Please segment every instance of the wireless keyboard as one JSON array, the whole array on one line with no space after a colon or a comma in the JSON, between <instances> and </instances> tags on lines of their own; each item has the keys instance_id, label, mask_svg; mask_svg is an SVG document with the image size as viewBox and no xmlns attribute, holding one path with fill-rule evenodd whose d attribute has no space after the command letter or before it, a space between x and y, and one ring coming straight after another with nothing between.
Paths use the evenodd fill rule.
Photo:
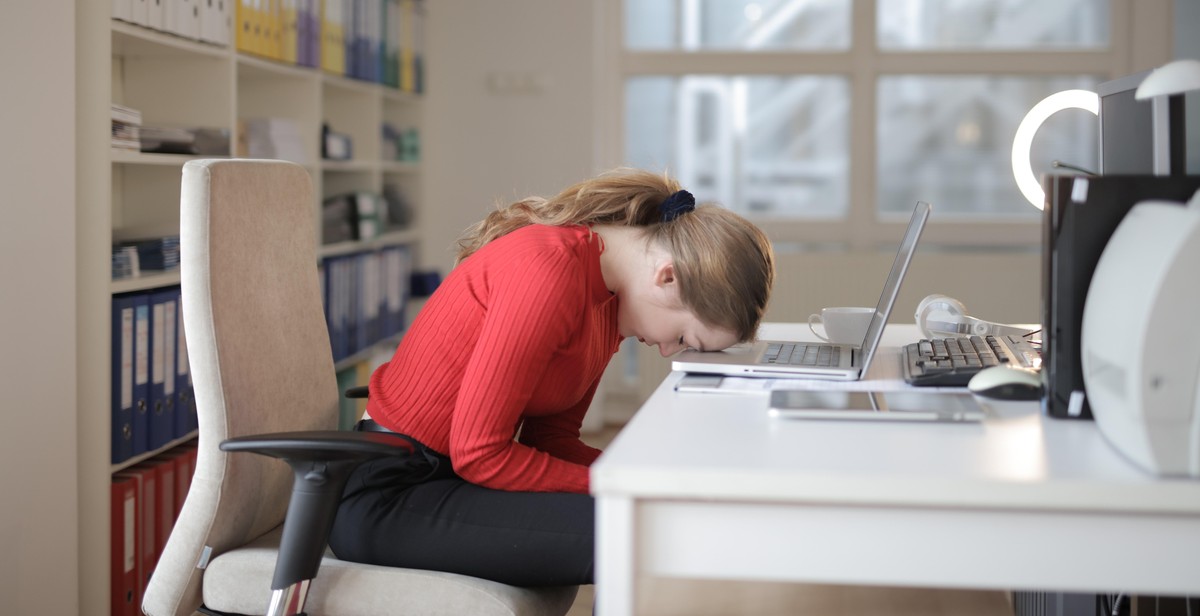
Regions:
<instances>
[{"instance_id":1,"label":"wireless keyboard","mask_svg":"<svg viewBox=\"0 0 1200 616\"><path fill-rule=\"evenodd\" d=\"M1037 346L1021 336L989 336L980 336L925 339L906 345L903 350L903 368L905 382L915 386L965 386L975 374L986 368L999 365L1010 365L1040 369L1041 356Z\"/></svg>"}]
</instances>

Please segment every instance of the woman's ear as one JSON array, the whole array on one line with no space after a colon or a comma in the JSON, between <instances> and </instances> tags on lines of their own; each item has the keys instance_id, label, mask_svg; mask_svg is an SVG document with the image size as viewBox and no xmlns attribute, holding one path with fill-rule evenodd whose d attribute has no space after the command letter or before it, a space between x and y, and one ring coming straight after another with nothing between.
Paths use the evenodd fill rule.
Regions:
<instances>
[{"instance_id":1,"label":"woman's ear","mask_svg":"<svg viewBox=\"0 0 1200 616\"><path fill-rule=\"evenodd\" d=\"M668 260L659 263L656 267L655 272L655 285L660 287L675 283L675 278L673 261Z\"/></svg>"}]
</instances>

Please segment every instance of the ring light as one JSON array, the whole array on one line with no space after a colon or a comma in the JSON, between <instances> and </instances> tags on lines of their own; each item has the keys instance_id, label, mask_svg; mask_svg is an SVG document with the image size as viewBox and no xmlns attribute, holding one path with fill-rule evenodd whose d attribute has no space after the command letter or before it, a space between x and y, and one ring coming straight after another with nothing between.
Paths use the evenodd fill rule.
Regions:
<instances>
[{"instance_id":1,"label":"ring light","mask_svg":"<svg viewBox=\"0 0 1200 616\"><path fill-rule=\"evenodd\" d=\"M1051 116L1061 110L1074 108L1088 111L1095 115L1099 114L1099 99L1096 93L1086 90L1075 89L1058 92L1047 97L1033 106L1020 123L1013 140L1011 163L1014 178L1021 192L1030 203L1039 209L1044 207L1044 192L1033 172L1030 160L1030 152L1034 136L1043 123Z\"/></svg>"}]
</instances>

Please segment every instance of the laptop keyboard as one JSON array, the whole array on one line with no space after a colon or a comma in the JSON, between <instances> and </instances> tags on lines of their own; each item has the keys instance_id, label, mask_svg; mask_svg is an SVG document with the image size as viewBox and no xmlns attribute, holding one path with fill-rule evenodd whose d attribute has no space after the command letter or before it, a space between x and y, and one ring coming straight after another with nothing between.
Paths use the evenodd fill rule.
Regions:
<instances>
[{"instance_id":1,"label":"laptop keyboard","mask_svg":"<svg viewBox=\"0 0 1200 616\"><path fill-rule=\"evenodd\" d=\"M1026 367L1040 368L1041 359L1038 349L1027 340L1018 336L980 336L927 339L906 345L904 349L904 379L914 386L965 386L975 374L988 367L1005 364Z\"/></svg>"},{"instance_id":2,"label":"laptop keyboard","mask_svg":"<svg viewBox=\"0 0 1200 616\"><path fill-rule=\"evenodd\" d=\"M840 355L841 347L822 344L788 343L770 343L760 361L762 364L802 366L835 367L840 365Z\"/></svg>"}]
</instances>

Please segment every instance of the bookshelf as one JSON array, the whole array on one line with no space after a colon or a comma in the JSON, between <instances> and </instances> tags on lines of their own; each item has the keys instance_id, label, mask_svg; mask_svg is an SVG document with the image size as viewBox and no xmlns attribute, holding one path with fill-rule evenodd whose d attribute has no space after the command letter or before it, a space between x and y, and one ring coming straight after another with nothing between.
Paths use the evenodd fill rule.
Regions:
<instances>
[{"instance_id":1,"label":"bookshelf","mask_svg":"<svg viewBox=\"0 0 1200 616\"><path fill-rule=\"evenodd\" d=\"M90 615L109 613L110 482L114 473L190 442L195 432L173 438L163 446L114 464L111 459L110 313L113 296L179 285L179 271L145 272L138 277L112 280L109 265L113 241L147 230L177 233L181 168L187 161L210 156L129 152L109 148L109 104L115 103L141 110L144 125L217 128L228 133L234 154L246 119L284 118L300 129L301 164L308 170L314 186L313 212L319 222L323 199L346 192L399 192L413 211L419 210L423 188L420 162L387 158L381 127L384 121L404 130L422 126L421 95L244 53L232 41L227 46L205 43L113 19L108 2L78 2L76 12L77 108L77 268L79 512L79 563L80 603ZM420 237L420 216L416 214L404 229L386 231L369 240L322 244L320 223L314 241L321 259L408 245L413 255ZM348 160L322 161L321 124L352 138L354 155ZM392 334L335 362L339 371L348 371L398 343L400 335Z\"/></svg>"}]
</instances>

